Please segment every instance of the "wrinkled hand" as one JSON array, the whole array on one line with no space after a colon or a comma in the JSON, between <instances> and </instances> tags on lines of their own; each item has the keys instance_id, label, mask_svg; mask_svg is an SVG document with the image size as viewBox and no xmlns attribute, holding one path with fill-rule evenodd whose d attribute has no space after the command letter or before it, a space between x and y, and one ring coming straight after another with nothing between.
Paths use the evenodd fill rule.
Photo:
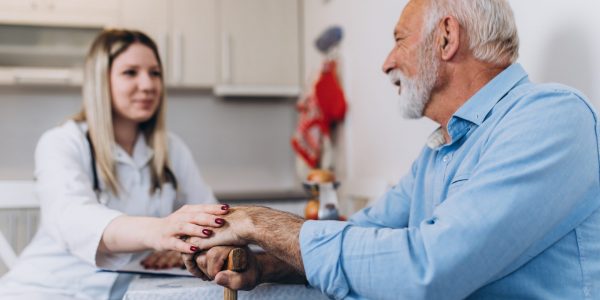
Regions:
<instances>
[{"instance_id":1,"label":"wrinkled hand","mask_svg":"<svg viewBox=\"0 0 600 300\"><path fill-rule=\"evenodd\" d=\"M217 246L205 251L201 251L194 254L182 254L182 258L186 267L189 272L203 280L215 280L216 283L234 290L250 290L260 283L261 271L256 255L246 247L245 248L247 255L248 261L246 270L242 272L236 272L227 270L223 270L225 266L230 251L236 247L229 246ZM194 243L199 242L201 238L190 238L189 242Z\"/></svg>"},{"instance_id":2,"label":"wrinkled hand","mask_svg":"<svg viewBox=\"0 0 600 300\"><path fill-rule=\"evenodd\" d=\"M147 269L160 269L179 268L183 268L184 264L180 253L176 251L156 251L158 252L153 252L146 257L140 262L142 266Z\"/></svg>"},{"instance_id":3,"label":"wrinkled hand","mask_svg":"<svg viewBox=\"0 0 600 300\"><path fill-rule=\"evenodd\" d=\"M197 250L193 244L188 243L180 238L184 236L191 236L208 237L213 234L213 230L222 226L224 222L221 216L226 215L229 211L229 206L217 204L214 205L201 204L197 205L186 205L166 217L159 219L157 223L146 231L149 233L146 239L148 244L154 249L159 251L166 250L172 250L185 253L192 253Z\"/></svg>"}]
</instances>

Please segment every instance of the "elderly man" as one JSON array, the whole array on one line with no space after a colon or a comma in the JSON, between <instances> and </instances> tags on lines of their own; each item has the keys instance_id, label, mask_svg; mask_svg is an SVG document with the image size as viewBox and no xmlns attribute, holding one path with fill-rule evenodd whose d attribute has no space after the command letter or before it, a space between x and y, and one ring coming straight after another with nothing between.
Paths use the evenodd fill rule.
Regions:
<instances>
[{"instance_id":1,"label":"elderly man","mask_svg":"<svg viewBox=\"0 0 600 300\"><path fill-rule=\"evenodd\" d=\"M194 257L187 257L188 268L198 276L214 279L223 286L249 289L262 282L307 282L335 299L600 299L600 199L599 124L595 111L578 91L558 84L532 84L521 66L515 63L518 53L518 36L511 8L505 0L411 0L405 8L394 31L395 45L382 67L398 88L404 115L410 118L429 117L441 126L433 133L409 172L395 187L370 207L358 212L348 222L326 221L306 221L296 216L266 208L254 207L235 208L225 217L227 224L208 239L194 238L200 249L211 249ZM250 257L250 268L245 272L220 271L227 249L217 245L244 245L249 243L259 244L267 253Z\"/></svg>"}]
</instances>

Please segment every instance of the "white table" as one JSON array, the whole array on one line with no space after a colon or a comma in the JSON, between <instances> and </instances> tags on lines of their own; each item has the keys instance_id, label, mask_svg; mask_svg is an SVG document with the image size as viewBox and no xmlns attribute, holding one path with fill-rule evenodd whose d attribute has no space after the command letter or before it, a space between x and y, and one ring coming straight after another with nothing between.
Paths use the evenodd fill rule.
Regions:
<instances>
[{"instance_id":1,"label":"white table","mask_svg":"<svg viewBox=\"0 0 600 300\"><path fill-rule=\"evenodd\" d=\"M130 285L128 290L123 299L126 300L180 300L219 299L223 299L223 287L210 282L206 282L197 278L187 277L141 277L134 280ZM303 285L281 284L263 284L250 291L238 291L238 300L250 299L271 300L279 300L281 299L292 300L296 299L301 300L309 299L314 300L324 299L330 299L318 290Z\"/></svg>"}]
</instances>

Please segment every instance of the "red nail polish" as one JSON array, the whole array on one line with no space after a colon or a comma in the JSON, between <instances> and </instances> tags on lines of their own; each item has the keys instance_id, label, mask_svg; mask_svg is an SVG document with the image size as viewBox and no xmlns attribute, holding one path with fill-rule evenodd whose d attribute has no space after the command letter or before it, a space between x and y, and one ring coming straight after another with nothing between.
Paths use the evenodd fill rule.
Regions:
<instances>
[{"instance_id":1,"label":"red nail polish","mask_svg":"<svg viewBox=\"0 0 600 300\"><path fill-rule=\"evenodd\" d=\"M231 207L227 204L225 204L221 206L221 209L223 210L227 210Z\"/></svg>"},{"instance_id":2,"label":"red nail polish","mask_svg":"<svg viewBox=\"0 0 600 300\"><path fill-rule=\"evenodd\" d=\"M216 223L220 225L224 224L225 220L221 218L216 218L215 220L215 224Z\"/></svg>"},{"instance_id":3,"label":"red nail polish","mask_svg":"<svg viewBox=\"0 0 600 300\"><path fill-rule=\"evenodd\" d=\"M198 251L198 247L194 246L192 246L191 245L190 250L194 252Z\"/></svg>"},{"instance_id":4,"label":"red nail polish","mask_svg":"<svg viewBox=\"0 0 600 300\"><path fill-rule=\"evenodd\" d=\"M208 236L212 234L212 231L208 229L204 229L203 228L202 233Z\"/></svg>"}]
</instances>

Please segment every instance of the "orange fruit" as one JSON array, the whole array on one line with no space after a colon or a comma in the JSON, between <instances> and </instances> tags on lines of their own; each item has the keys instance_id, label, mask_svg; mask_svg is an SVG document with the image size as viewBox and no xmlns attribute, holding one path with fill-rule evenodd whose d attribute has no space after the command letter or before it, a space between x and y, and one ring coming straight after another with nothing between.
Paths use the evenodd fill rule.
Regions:
<instances>
[{"instance_id":1,"label":"orange fruit","mask_svg":"<svg viewBox=\"0 0 600 300\"><path fill-rule=\"evenodd\" d=\"M335 181L335 177L333 173L331 171L323 169L314 169L309 172L309 173L307 177L307 181L313 183L324 183L331 182Z\"/></svg>"},{"instance_id":2,"label":"orange fruit","mask_svg":"<svg viewBox=\"0 0 600 300\"><path fill-rule=\"evenodd\" d=\"M305 207L305 218L308 219L313 220L317 220L318 218L318 212L320 204L318 200L312 199L307 202L307 203Z\"/></svg>"}]
</instances>

